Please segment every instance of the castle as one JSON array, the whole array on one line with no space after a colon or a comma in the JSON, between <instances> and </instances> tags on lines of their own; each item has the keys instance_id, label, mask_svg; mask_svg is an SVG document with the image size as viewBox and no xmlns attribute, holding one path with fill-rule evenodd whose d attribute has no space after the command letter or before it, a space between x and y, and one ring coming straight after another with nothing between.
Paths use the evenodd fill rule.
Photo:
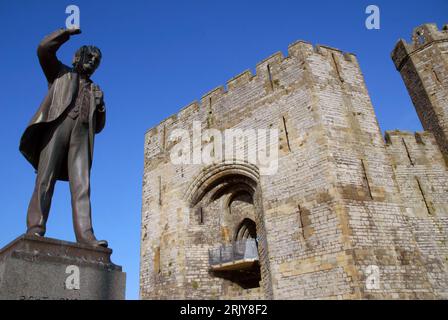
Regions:
<instances>
[{"instance_id":1,"label":"castle","mask_svg":"<svg viewBox=\"0 0 448 320\"><path fill-rule=\"evenodd\" d=\"M256 75L247 70L227 82L226 89L218 87L148 131L145 136L141 244L140 294L142 299L448 299L448 24L440 30L433 23L415 27L411 43L400 39L392 53L392 58L406 85L425 131L417 132L387 131L383 138L356 56L327 46L314 46L301 40L289 46L287 58L278 52L256 65ZM277 171L273 174L262 174L256 164L246 161L226 160L209 163L173 164L172 155L178 141L172 138L172 132L181 129L191 133L195 124L211 129L278 129L278 143L269 145L278 149ZM236 145L245 143L245 139L237 139Z\"/></svg>"}]
</instances>

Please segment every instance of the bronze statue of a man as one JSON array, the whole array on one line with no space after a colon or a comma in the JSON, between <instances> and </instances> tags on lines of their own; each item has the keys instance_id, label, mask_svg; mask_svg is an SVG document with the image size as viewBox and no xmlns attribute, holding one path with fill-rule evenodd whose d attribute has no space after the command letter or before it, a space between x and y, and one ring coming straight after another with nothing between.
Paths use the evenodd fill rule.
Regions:
<instances>
[{"instance_id":1,"label":"bronze statue of a man","mask_svg":"<svg viewBox=\"0 0 448 320\"><path fill-rule=\"evenodd\" d=\"M77 242L90 245L107 247L107 241L96 239L92 226L90 196L90 172L93 156L94 135L102 130L105 124L105 108L102 91L89 79L99 65L101 58L101 51L93 46L82 46L76 53L73 59L73 68L66 66L57 59L56 52L71 36L81 33L79 29L62 29L52 33L43 39L39 45L37 52L40 64L48 82L49 91L22 136L19 148L21 152L37 171L35 186L28 209L27 218L27 234L44 236L55 184L57 180L69 181L74 226Z\"/></svg>"}]
</instances>

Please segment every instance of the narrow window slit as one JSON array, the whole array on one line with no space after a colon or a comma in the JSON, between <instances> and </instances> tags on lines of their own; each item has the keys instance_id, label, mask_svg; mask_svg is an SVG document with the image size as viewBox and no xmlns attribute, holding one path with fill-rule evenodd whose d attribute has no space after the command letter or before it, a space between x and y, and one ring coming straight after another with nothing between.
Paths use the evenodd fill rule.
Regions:
<instances>
[{"instance_id":1,"label":"narrow window slit","mask_svg":"<svg viewBox=\"0 0 448 320\"><path fill-rule=\"evenodd\" d=\"M162 141L162 146L164 152L166 149L166 125L163 126Z\"/></svg>"},{"instance_id":2,"label":"narrow window slit","mask_svg":"<svg viewBox=\"0 0 448 320\"><path fill-rule=\"evenodd\" d=\"M432 69L433 74L435 79L438 84L441 84L441 81L438 74L435 70L436 69Z\"/></svg>"},{"instance_id":3,"label":"narrow window slit","mask_svg":"<svg viewBox=\"0 0 448 320\"><path fill-rule=\"evenodd\" d=\"M161 272L160 254L160 247L157 247L154 254L154 271L156 274L160 274Z\"/></svg>"},{"instance_id":4,"label":"narrow window slit","mask_svg":"<svg viewBox=\"0 0 448 320\"><path fill-rule=\"evenodd\" d=\"M428 214L431 215L431 211L426 199L423 189L419 180L417 177L415 177L418 187L422 196L423 201L425 204L427 211Z\"/></svg>"},{"instance_id":5,"label":"narrow window slit","mask_svg":"<svg viewBox=\"0 0 448 320\"><path fill-rule=\"evenodd\" d=\"M199 224L202 224L200 225L204 224L204 221L203 208L201 207L200 206L198 211L199 217Z\"/></svg>"},{"instance_id":6,"label":"narrow window slit","mask_svg":"<svg viewBox=\"0 0 448 320\"><path fill-rule=\"evenodd\" d=\"M291 152L291 149L289 140L289 136L286 124L286 120L284 116L282 116L284 130L287 144L289 152L290 150Z\"/></svg>"},{"instance_id":7,"label":"narrow window slit","mask_svg":"<svg viewBox=\"0 0 448 320\"><path fill-rule=\"evenodd\" d=\"M212 105L212 97L209 97L208 111L207 116L207 125L209 129L213 123L212 114L213 114Z\"/></svg>"},{"instance_id":8,"label":"narrow window slit","mask_svg":"<svg viewBox=\"0 0 448 320\"><path fill-rule=\"evenodd\" d=\"M336 58L333 52L331 55L332 57L333 63L339 79L342 82L344 82L344 78L343 80L342 76L340 72L340 69Z\"/></svg>"},{"instance_id":9,"label":"narrow window slit","mask_svg":"<svg viewBox=\"0 0 448 320\"><path fill-rule=\"evenodd\" d=\"M367 187L368 193L371 199L373 200L373 197L371 189L369 180L367 174L367 173L363 158L362 160L361 158L362 171L363 169L364 180L366 181L366 185Z\"/></svg>"},{"instance_id":10,"label":"narrow window slit","mask_svg":"<svg viewBox=\"0 0 448 320\"><path fill-rule=\"evenodd\" d=\"M402 138L402 142L404 146L409 160L411 165L414 166L414 163L409 152L407 145L404 139L405 138Z\"/></svg>"},{"instance_id":11,"label":"narrow window slit","mask_svg":"<svg viewBox=\"0 0 448 320\"><path fill-rule=\"evenodd\" d=\"M271 72L270 66L271 65L267 64L267 68L269 81L271 86L272 91L274 91L274 85Z\"/></svg>"},{"instance_id":12,"label":"narrow window slit","mask_svg":"<svg viewBox=\"0 0 448 320\"><path fill-rule=\"evenodd\" d=\"M159 206L163 205L162 204L162 180L160 175L158 178L159 195Z\"/></svg>"},{"instance_id":13,"label":"narrow window slit","mask_svg":"<svg viewBox=\"0 0 448 320\"><path fill-rule=\"evenodd\" d=\"M298 205L298 212L300 223L302 237L305 239L304 224L302 214L302 210L300 205Z\"/></svg>"}]
</instances>

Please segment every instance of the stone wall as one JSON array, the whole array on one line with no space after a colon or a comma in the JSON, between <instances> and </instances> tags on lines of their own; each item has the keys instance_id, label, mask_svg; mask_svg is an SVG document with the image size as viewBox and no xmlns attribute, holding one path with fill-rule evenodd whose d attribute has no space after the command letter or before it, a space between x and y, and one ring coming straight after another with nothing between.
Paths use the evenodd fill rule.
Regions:
<instances>
[{"instance_id":1,"label":"stone wall","mask_svg":"<svg viewBox=\"0 0 448 320\"><path fill-rule=\"evenodd\" d=\"M404 205L404 214L412 232L413 240L417 245L426 271L428 275L428 281L437 296L447 298L448 278L446 271L448 252L447 242L448 232L447 202L448 174L444 158L432 133L428 132L420 132L414 133L392 131L394 132L386 132L387 150L390 155L394 169L394 178L397 183Z\"/></svg>"}]
</instances>

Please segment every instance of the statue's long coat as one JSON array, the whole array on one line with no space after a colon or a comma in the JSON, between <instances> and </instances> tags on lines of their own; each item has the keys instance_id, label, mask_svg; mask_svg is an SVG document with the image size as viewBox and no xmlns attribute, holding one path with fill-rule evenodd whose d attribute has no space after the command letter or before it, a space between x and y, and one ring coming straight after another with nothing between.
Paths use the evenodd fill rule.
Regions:
<instances>
[{"instance_id":1,"label":"statue's long coat","mask_svg":"<svg viewBox=\"0 0 448 320\"><path fill-rule=\"evenodd\" d=\"M56 57L56 53L60 46L68 40L70 36L66 30L61 29L45 37L39 45L37 52L40 63L48 82L49 91L21 137L19 150L37 171L41 151L43 147L42 142L46 133L56 122L77 96L79 81L77 73L67 66L61 63ZM90 159L93 159L93 155L94 135L102 130L105 124L105 111L101 112L97 110L95 95L93 86L91 86L90 91L89 137ZM58 180L68 180L67 165L66 160L57 177Z\"/></svg>"}]
</instances>

